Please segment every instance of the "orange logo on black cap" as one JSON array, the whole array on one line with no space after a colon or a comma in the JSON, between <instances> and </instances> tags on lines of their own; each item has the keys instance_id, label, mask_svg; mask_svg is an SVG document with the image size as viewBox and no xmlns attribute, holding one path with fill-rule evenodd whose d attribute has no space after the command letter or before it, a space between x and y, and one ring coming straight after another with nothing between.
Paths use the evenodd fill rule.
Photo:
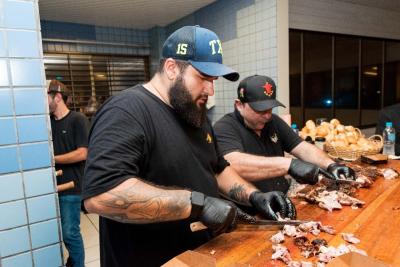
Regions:
<instances>
[{"instance_id":1,"label":"orange logo on black cap","mask_svg":"<svg viewBox=\"0 0 400 267\"><path fill-rule=\"evenodd\" d=\"M273 91L273 86L267 82L266 82L264 86L263 85L264 90L264 94L265 94L270 97L271 95L272 97Z\"/></svg>"},{"instance_id":2,"label":"orange logo on black cap","mask_svg":"<svg viewBox=\"0 0 400 267\"><path fill-rule=\"evenodd\" d=\"M212 142L212 138L210 134L208 132L207 135L206 140L208 144L211 144Z\"/></svg>"}]
</instances>

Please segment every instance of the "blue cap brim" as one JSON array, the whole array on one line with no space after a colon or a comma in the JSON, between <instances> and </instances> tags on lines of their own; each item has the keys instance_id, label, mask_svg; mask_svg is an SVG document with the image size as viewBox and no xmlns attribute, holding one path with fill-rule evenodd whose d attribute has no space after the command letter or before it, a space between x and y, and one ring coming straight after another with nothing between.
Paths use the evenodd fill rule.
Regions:
<instances>
[{"instance_id":1,"label":"blue cap brim","mask_svg":"<svg viewBox=\"0 0 400 267\"><path fill-rule=\"evenodd\" d=\"M190 60L187 61L196 69L200 72L205 74L209 76L217 77L221 77L221 76L228 80L233 81L237 81L239 78L239 73L228 67L222 64L221 64L214 62L198 62Z\"/></svg>"}]
</instances>

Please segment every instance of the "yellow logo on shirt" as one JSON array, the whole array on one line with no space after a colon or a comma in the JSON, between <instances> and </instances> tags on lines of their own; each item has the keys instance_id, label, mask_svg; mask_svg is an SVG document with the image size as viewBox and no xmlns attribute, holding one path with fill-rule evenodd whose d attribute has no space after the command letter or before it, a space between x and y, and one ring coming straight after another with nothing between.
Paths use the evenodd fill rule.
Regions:
<instances>
[{"instance_id":1,"label":"yellow logo on shirt","mask_svg":"<svg viewBox=\"0 0 400 267\"><path fill-rule=\"evenodd\" d=\"M208 132L207 135L206 139L207 143L211 144L213 139L212 138L210 134Z\"/></svg>"}]
</instances>

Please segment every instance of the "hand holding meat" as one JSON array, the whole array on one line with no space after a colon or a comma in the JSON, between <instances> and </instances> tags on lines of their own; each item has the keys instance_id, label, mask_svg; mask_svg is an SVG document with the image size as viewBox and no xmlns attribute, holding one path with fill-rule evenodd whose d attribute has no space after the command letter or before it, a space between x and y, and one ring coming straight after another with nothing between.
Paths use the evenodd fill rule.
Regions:
<instances>
[{"instance_id":1,"label":"hand holding meat","mask_svg":"<svg viewBox=\"0 0 400 267\"><path fill-rule=\"evenodd\" d=\"M336 179L344 179L340 177L342 176L346 179L356 180L356 176L354 170L350 168L345 165L337 163L333 163L328 166L327 171L332 174L335 178Z\"/></svg>"},{"instance_id":2,"label":"hand holding meat","mask_svg":"<svg viewBox=\"0 0 400 267\"><path fill-rule=\"evenodd\" d=\"M278 212L281 217L295 219L296 217L296 210L294 205L289 198L285 196L282 192L276 191L269 192L263 193L259 191L254 191L256 192L251 193L249 200L253 207L255 207L265 218L269 219L278 220Z\"/></svg>"},{"instance_id":3,"label":"hand holding meat","mask_svg":"<svg viewBox=\"0 0 400 267\"><path fill-rule=\"evenodd\" d=\"M292 159L288 172L295 180L301 183L312 184L316 184L318 181L319 167L316 165L303 161L299 159Z\"/></svg>"}]
</instances>

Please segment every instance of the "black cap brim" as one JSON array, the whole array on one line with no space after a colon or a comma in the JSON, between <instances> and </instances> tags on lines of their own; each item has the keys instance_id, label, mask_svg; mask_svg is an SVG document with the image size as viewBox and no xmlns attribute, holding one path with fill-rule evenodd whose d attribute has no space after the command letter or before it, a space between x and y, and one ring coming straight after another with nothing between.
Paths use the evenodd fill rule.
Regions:
<instances>
[{"instance_id":1,"label":"black cap brim","mask_svg":"<svg viewBox=\"0 0 400 267\"><path fill-rule=\"evenodd\" d=\"M256 111L261 112L280 106L286 108L282 103L275 99L271 99L267 100L251 102L248 102L248 103L252 109Z\"/></svg>"},{"instance_id":2,"label":"black cap brim","mask_svg":"<svg viewBox=\"0 0 400 267\"><path fill-rule=\"evenodd\" d=\"M217 77L221 77L221 76L230 81L237 81L239 78L239 73L232 69L222 64L214 62L198 62L190 60L187 61L196 69L200 72L205 74L209 76Z\"/></svg>"}]
</instances>

